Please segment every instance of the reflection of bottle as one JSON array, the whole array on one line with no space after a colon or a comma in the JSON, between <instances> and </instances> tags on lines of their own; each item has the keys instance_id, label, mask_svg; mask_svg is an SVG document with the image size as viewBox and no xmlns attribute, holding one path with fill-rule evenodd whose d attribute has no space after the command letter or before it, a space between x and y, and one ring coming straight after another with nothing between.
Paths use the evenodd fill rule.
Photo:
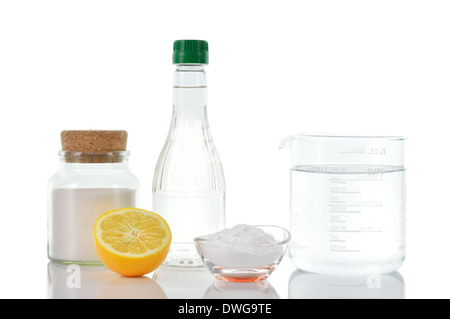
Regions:
<instances>
[{"instance_id":1,"label":"reflection of bottle","mask_svg":"<svg viewBox=\"0 0 450 319\"><path fill-rule=\"evenodd\" d=\"M380 274L375 272L367 276L337 276L312 273L297 270L292 273L289 282L289 299L405 299L405 287L403 277L397 272L386 274Z\"/></svg>"},{"instance_id":2,"label":"reflection of bottle","mask_svg":"<svg viewBox=\"0 0 450 319\"><path fill-rule=\"evenodd\" d=\"M214 278L206 268L180 269L165 267L159 267L153 274L152 279L162 288L169 299L201 299L209 285L215 280Z\"/></svg>"},{"instance_id":3,"label":"reflection of bottle","mask_svg":"<svg viewBox=\"0 0 450 319\"><path fill-rule=\"evenodd\" d=\"M193 244L194 237L215 232L224 227L225 202L225 187L224 176L221 163L210 133L207 116L205 66L208 62L208 42L199 40L179 40L174 43L173 63L177 65L174 77L173 113L171 127L165 144L160 155L155 171L153 183L153 211L164 217L171 228L173 236L171 250L166 260L165 265L183 267L194 267L202 265Z\"/></svg>"},{"instance_id":4,"label":"reflection of bottle","mask_svg":"<svg viewBox=\"0 0 450 319\"><path fill-rule=\"evenodd\" d=\"M145 276L135 277L128 277L120 276L108 282L100 292L98 296L99 299L168 299L162 288L153 280Z\"/></svg>"}]
</instances>

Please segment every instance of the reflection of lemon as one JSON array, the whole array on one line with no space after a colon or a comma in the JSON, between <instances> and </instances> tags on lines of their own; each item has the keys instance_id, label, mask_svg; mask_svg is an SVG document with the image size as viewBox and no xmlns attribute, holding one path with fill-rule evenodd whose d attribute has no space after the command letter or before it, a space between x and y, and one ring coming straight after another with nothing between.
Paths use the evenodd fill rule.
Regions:
<instances>
[{"instance_id":1,"label":"reflection of lemon","mask_svg":"<svg viewBox=\"0 0 450 319\"><path fill-rule=\"evenodd\" d=\"M125 276L141 276L151 272L160 266L166 257L171 243L171 234L169 226L163 218L156 214L142 209L134 208L123 208L108 212L98 218L95 223L94 232L96 247L98 256L103 263L111 270Z\"/></svg>"},{"instance_id":2,"label":"reflection of lemon","mask_svg":"<svg viewBox=\"0 0 450 319\"><path fill-rule=\"evenodd\" d=\"M135 278L120 277L116 278L107 283L97 297L100 299L167 299L167 297L160 285L153 280L147 277L143 276Z\"/></svg>"}]
</instances>

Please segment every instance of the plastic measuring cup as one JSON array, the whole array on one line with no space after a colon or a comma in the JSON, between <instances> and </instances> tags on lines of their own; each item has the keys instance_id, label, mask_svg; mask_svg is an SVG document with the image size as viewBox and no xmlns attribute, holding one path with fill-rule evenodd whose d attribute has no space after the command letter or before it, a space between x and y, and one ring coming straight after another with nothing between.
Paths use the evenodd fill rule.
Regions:
<instances>
[{"instance_id":1,"label":"plastic measuring cup","mask_svg":"<svg viewBox=\"0 0 450 319\"><path fill-rule=\"evenodd\" d=\"M300 270L333 275L357 275L393 272L401 266L405 257L405 191L404 138L383 136L345 136L295 135L286 138L280 142L280 148L289 148L291 155L291 206L290 229L292 238L289 250L291 260Z\"/></svg>"}]
</instances>

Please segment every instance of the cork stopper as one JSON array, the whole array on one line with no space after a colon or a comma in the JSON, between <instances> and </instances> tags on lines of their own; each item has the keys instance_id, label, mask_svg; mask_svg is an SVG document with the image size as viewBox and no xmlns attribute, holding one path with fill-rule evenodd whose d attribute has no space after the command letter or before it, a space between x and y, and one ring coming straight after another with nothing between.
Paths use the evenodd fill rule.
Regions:
<instances>
[{"instance_id":1,"label":"cork stopper","mask_svg":"<svg viewBox=\"0 0 450 319\"><path fill-rule=\"evenodd\" d=\"M114 155L112 152L117 152L126 151L127 139L127 132L123 130L65 130L61 132L61 137L62 151L67 153L66 161L70 162L91 163L95 163L116 162L120 161L117 154Z\"/></svg>"}]
</instances>

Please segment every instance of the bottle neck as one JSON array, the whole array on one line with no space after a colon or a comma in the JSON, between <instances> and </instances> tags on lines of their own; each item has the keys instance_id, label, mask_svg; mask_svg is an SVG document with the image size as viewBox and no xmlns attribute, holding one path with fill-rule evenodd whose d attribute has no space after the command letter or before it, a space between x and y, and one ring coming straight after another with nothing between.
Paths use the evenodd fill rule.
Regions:
<instances>
[{"instance_id":1,"label":"bottle neck","mask_svg":"<svg viewBox=\"0 0 450 319\"><path fill-rule=\"evenodd\" d=\"M199 110L206 108L207 103L206 94L207 91L205 65L189 64L177 64L174 74L173 93L173 102L174 108L178 109L186 108L193 109L195 108Z\"/></svg>"}]
</instances>

